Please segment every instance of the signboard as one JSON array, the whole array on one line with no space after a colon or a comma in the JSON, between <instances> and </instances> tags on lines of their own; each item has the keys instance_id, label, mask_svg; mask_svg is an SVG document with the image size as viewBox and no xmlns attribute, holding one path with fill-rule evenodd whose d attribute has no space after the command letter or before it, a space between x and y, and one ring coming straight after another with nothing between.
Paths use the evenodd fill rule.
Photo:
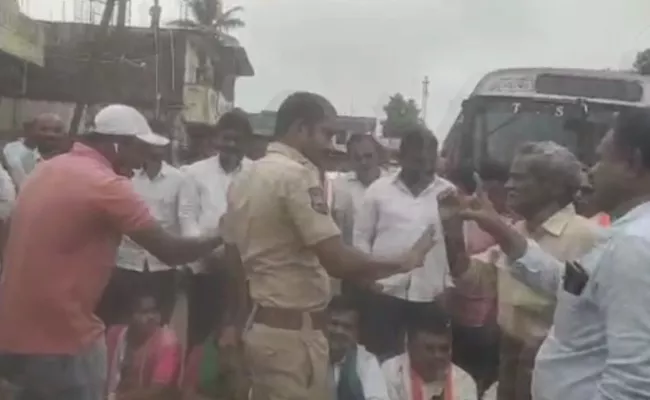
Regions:
<instances>
[{"instance_id":1,"label":"signboard","mask_svg":"<svg viewBox=\"0 0 650 400\"><path fill-rule=\"evenodd\" d=\"M483 88L481 88L485 93L480 94L500 94L498 95L508 94L529 93L534 91L534 80L532 76L528 75L512 75L508 76L503 76L488 80Z\"/></svg>"},{"instance_id":2,"label":"signboard","mask_svg":"<svg viewBox=\"0 0 650 400\"><path fill-rule=\"evenodd\" d=\"M40 24L21 13L16 0L0 0L0 50L23 60L29 62L42 66L44 65L44 47L45 42L43 29Z\"/></svg>"},{"instance_id":3,"label":"signboard","mask_svg":"<svg viewBox=\"0 0 650 400\"><path fill-rule=\"evenodd\" d=\"M639 81L605 76L592 76L573 73L569 74L555 73L545 73L533 70L526 73L513 72L500 75L489 75L480 82L475 90L473 95L496 96L529 97L536 95L570 97L575 98L598 99L627 102L641 102L644 95L644 87Z\"/></svg>"},{"instance_id":4,"label":"signboard","mask_svg":"<svg viewBox=\"0 0 650 400\"><path fill-rule=\"evenodd\" d=\"M184 117L186 121L196 123L215 126L222 114L232 109L232 103L227 101L222 94L218 92L211 87L202 85L186 83L184 87L184 105L185 103Z\"/></svg>"},{"instance_id":5,"label":"signboard","mask_svg":"<svg viewBox=\"0 0 650 400\"><path fill-rule=\"evenodd\" d=\"M535 83L535 88L538 93L553 95L559 95L584 98L597 98L611 100L630 102L640 102L643 96L643 87L639 82L620 79L580 76L570 76L555 74L540 74Z\"/></svg>"}]
</instances>

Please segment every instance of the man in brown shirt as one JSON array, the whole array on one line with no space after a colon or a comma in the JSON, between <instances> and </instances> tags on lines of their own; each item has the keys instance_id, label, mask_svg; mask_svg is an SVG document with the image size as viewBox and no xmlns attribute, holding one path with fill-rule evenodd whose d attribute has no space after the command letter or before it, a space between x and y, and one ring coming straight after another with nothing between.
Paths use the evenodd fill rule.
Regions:
<instances>
[{"instance_id":1,"label":"man in brown shirt","mask_svg":"<svg viewBox=\"0 0 650 400\"><path fill-rule=\"evenodd\" d=\"M516 225L518 230L537 242L545 251L563 261L576 259L592 248L598 237L598 226L576 213L572 200L580 185L581 166L576 157L567 149L552 142L527 143L518 152L513 161L507 183L509 208L524 219ZM536 354L552 323L555 306L555 300L534 291L512 277L506 268L506 258L497 246L471 258L468 263L458 262L452 264L452 273L455 277L455 284L466 291L491 289L498 294L498 321L502 332L498 400L530 400L531 374ZM447 236L462 237L460 225L447 231Z\"/></svg>"},{"instance_id":2,"label":"man in brown shirt","mask_svg":"<svg viewBox=\"0 0 650 400\"><path fill-rule=\"evenodd\" d=\"M407 254L395 260L378 260L344 244L339 230L330 215L323 191L318 167L325 150L330 147L336 113L332 105L323 97L310 93L294 93L283 102L277 114L274 142L270 145L266 156L254 162L251 168L237 176L231 185L228 198L228 211L223 221L223 234L229 266L241 266L231 272L237 273L238 291L231 296L231 324L241 324L245 310L246 277L253 305L243 334L244 352L252 383L252 399L329 399L331 395L327 383L328 346L323 331L325 323L324 310L330 298L329 276L369 282L400 272L408 271L421 264L426 253L433 245L432 233L428 230ZM235 329L229 328L223 336L222 344L233 337Z\"/></svg>"}]
</instances>

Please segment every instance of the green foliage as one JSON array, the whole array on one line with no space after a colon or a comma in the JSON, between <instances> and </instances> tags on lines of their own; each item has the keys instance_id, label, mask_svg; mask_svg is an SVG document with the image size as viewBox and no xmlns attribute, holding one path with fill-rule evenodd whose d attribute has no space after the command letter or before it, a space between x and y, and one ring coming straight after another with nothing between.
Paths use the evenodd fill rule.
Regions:
<instances>
[{"instance_id":1,"label":"green foliage","mask_svg":"<svg viewBox=\"0 0 650 400\"><path fill-rule=\"evenodd\" d=\"M244 10L239 5L222 12L222 7L221 0L181 0L186 2L192 12L192 19L177 20L170 23L170 25L174 25L185 28L193 28L217 36L221 33L229 32L234 29L245 27L245 22L236 15Z\"/></svg>"},{"instance_id":2,"label":"green foliage","mask_svg":"<svg viewBox=\"0 0 650 400\"><path fill-rule=\"evenodd\" d=\"M636 59L634 63L634 69L639 73L643 75L650 75L650 49L647 49L638 53L637 54Z\"/></svg>"},{"instance_id":3,"label":"green foliage","mask_svg":"<svg viewBox=\"0 0 650 400\"><path fill-rule=\"evenodd\" d=\"M402 94L398 93L392 96L391 96L389 101L384 107L384 111L386 115L386 120L382 122L384 136L389 137L398 137L406 130L415 126L422 125L419 117L420 111L414 99L410 99L406 100Z\"/></svg>"}]
</instances>

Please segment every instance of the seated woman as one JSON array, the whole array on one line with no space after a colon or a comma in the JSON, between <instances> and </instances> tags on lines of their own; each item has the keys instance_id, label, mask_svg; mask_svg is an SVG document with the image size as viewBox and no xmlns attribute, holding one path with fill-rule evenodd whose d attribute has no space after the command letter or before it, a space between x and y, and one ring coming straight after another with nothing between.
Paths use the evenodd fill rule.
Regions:
<instances>
[{"instance_id":1,"label":"seated woman","mask_svg":"<svg viewBox=\"0 0 650 400\"><path fill-rule=\"evenodd\" d=\"M164 399L172 397L176 391L180 371L182 354L181 345L173 331L167 327L161 325L161 314L157 303L154 297L149 295L140 295L135 299L129 326L119 325L110 328L107 334L108 364L108 374L107 379L109 399L122 400L131 400Z\"/></svg>"},{"instance_id":2,"label":"seated woman","mask_svg":"<svg viewBox=\"0 0 650 400\"><path fill-rule=\"evenodd\" d=\"M241 355L236 349L221 350L219 346L220 329L216 329L214 333L204 343L193 348L188 358L181 386L183 400L226 400L246 398L248 387L244 373Z\"/></svg>"}]
</instances>

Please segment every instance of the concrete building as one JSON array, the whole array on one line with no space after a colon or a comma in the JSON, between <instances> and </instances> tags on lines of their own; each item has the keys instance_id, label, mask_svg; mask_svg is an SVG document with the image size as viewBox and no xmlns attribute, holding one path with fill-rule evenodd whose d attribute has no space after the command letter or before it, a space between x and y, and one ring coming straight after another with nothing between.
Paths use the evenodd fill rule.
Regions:
<instances>
[{"instance_id":1,"label":"concrete building","mask_svg":"<svg viewBox=\"0 0 650 400\"><path fill-rule=\"evenodd\" d=\"M84 120L88 120L98 108L111 103L126 103L139 109L150 119L156 121L156 126L172 139L172 161L179 162L187 158L196 150L195 137L210 131L222 114L234 107L236 79L241 76L252 76L254 72L246 52L234 38L226 37L222 40L210 39L194 31L183 29L160 29L157 39L150 28L128 27L120 30L112 26L93 74L88 72L88 64L99 26L79 23L39 22L46 38L42 68L27 68L18 89L15 78L8 83L4 64L0 66L0 87L11 86L14 90L4 94L0 102L0 116L4 104L12 103L20 104L21 113L13 119L14 130L26 119L44 110L57 112L70 123L75 102L80 99L92 105L88 108Z\"/></svg>"}]
</instances>

